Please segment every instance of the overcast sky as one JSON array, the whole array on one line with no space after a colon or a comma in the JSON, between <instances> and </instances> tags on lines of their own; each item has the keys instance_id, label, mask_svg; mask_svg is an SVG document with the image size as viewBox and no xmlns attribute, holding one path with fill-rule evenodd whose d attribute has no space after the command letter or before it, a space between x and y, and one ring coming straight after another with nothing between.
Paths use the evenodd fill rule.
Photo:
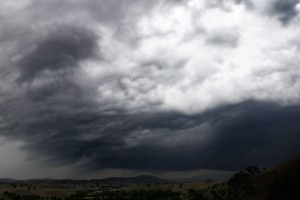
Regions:
<instances>
[{"instance_id":1,"label":"overcast sky","mask_svg":"<svg viewBox=\"0 0 300 200\"><path fill-rule=\"evenodd\" d=\"M300 153L300 5L299 0L84 0L0 0L0 177L25 178L98 178L110 176L129 176L148 173L169 178L209 173L215 174L238 170L252 164L265 167L297 157Z\"/></svg>"}]
</instances>

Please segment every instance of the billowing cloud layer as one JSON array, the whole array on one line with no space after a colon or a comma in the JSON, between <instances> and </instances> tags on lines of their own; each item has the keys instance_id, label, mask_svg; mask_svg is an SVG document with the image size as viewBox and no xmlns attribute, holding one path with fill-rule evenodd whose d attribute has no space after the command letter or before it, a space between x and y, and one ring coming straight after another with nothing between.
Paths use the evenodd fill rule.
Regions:
<instances>
[{"instance_id":1,"label":"billowing cloud layer","mask_svg":"<svg viewBox=\"0 0 300 200\"><path fill-rule=\"evenodd\" d=\"M193 170L202 168L234 170L253 163L267 165L299 155L300 129L298 125L300 109L300 47L299 2L295 0L283 1L279 0L209 1L184 0L170 1L157 0L153 1L119 0L84 1L68 0L63 2L54 0L44 1L26 0L19 2L5 0L0 3L0 45L0 136L25 142L23 147L31 158L53 165L63 165L76 164L87 169L116 168L154 170Z\"/></svg>"}]
</instances>

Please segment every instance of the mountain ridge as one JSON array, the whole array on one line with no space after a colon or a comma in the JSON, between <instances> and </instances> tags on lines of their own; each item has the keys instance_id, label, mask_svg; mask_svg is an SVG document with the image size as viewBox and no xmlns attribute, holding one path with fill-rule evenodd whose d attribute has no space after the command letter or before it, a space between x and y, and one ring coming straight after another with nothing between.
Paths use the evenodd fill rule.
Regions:
<instances>
[{"instance_id":1,"label":"mountain ridge","mask_svg":"<svg viewBox=\"0 0 300 200\"><path fill-rule=\"evenodd\" d=\"M78 184L85 183L127 183L142 184L161 183L172 182L172 181L160 178L156 176L146 175L139 175L141 176L123 177L110 177L99 179L61 179L47 178L27 179L23 180L8 178L0 178L0 183L10 183L27 182L36 183L41 182L62 183Z\"/></svg>"}]
</instances>

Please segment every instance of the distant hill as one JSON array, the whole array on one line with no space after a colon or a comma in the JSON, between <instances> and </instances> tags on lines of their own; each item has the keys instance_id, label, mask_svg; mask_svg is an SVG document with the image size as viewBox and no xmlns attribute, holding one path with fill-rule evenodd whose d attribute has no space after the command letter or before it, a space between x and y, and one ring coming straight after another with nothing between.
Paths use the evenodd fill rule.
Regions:
<instances>
[{"instance_id":1,"label":"distant hill","mask_svg":"<svg viewBox=\"0 0 300 200\"><path fill-rule=\"evenodd\" d=\"M8 178L0 178L0 183L15 183L19 182L19 180Z\"/></svg>"},{"instance_id":2,"label":"distant hill","mask_svg":"<svg viewBox=\"0 0 300 200\"><path fill-rule=\"evenodd\" d=\"M156 177L157 176L144 175L140 175L142 176L128 177L113 177L101 179L82 180L64 179L52 179L48 178L42 179L32 179L21 181L13 179L5 179L0 179L0 183L3 180L3 183L14 183L19 182L28 183L43 184L41 183L56 184L70 184L74 185L79 184L148 184L163 183L170 182L170 181Z\"/></svg>"},{"instance_id":3,"label":"distant hill","mask_svg":"<svg viewBox=\"0 0 300 200\"><path fill-rule=\"evenodd\" d=\"M176 182L182 182L180 183L187 182L204 182L208 180L217 181L226 181L232 176L234 172L225 172L227 173L206 174L199 175L188 177L177 179L173 180Z\"/></svg>"},{"instance_id":4,"label":"distant hill","mask_svg":"<svg viewBox=\"0 0 300 200\"><path fill-rule=\"evenodd\" d=\"M141 175L143 176L129 177L113 177L100 180L105 183L126 183L143 184L160 183L170 182L164 179L159 178L155 176L145 175Z\"/></svg>"}]
</instances>

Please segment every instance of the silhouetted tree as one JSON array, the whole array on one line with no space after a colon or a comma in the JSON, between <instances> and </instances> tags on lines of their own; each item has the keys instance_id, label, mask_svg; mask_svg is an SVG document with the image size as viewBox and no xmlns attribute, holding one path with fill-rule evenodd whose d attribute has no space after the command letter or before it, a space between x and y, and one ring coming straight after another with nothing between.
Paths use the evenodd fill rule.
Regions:
<instances>
[{"instance_id":1,"label":"silhouetted tree","mask_svg":"<svg viewBox=\"0 0 300 200\"><path fill-rule=\"evenodd\" d=\"M254 175L260 172L259 168L255 165L252 165L247 167L246 166L245 171L252 175Z\"/></svg>"}]
</instances>

